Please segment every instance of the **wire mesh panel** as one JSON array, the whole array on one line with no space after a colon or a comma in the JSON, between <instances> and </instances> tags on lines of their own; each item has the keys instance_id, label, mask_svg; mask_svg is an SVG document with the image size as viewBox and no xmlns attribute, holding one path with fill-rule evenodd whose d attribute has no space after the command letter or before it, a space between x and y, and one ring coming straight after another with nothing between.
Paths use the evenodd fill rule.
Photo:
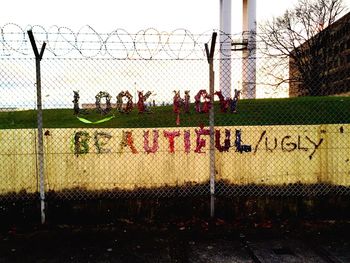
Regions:
<instances>
[{"instance_id":1,"label":"wire mesh panel","mask_svg":"<svg viewBox=\"0 0 350 263\"><path fill-rule=\"evenodd\" d=\"M292 74L301 74L288 68L294 62L283 56L270 56L256 43L252 46L243 41L235 41L236 36L222 36L217 40L213 63L214 93L209 90L210 82L209 65L203 45L210 42L211 32L197 35L183 29L167 33L152 29L142 30L133 35L120 28L108 34L100 34L87 26L76 33L67 28L53 27L48 31L38 25L32 28L38 47L44 40L47 44L41 63L41 76L45 191L52 197L72 199L153 196L160 197L210 195L210 174L215 177L211 189L217 195L229 196L246 195L322 195L330 193L349 194L349 96L304 96L288 99L292 89L288 82ZM35 83L35 60L25 30L15 25L9 24L2 27L1 80L2 93L1 132L2 147L0 151L3 161L1 193L5 196L21 193L37 193L38 131L36 109L37 97ZM213 124L209 120L210 110L214 109ZM214 138L214 146L210 149L210 138ZM339 77L348 78L345 73Z\"/></svg>"},{"instance_id":2,"label":"wire mesh panel","mask_svg":"<svg viewBox=\"0 0 350 263\"><path fill-rule=\"evenodd\" d=\"M261 95L261 89L265 87L259 83L270 83L274 76L275 88L281 84L280 80L288 78L287 72L283 72L283 58L269 59L258 54L256 58L267 63L257 63L251 59L243 62L243 71L247 70L247 75L242 79L250 80L255 78L254 82L243 83L242 89L233 87L232 98L219 99L215 114L216 134L216 194L225 196L248 195L256 196L267 195L323 195L331 193L349 193L349 182L347 174L349 173L349 123L349 98L343 95L322 97L308 96L297 98L280 99L276 98L246 99L243 97L251 90L255 90L257 97ZM268 74L264 74L266 68L275 68ZM273 93L285 90L272 88ZM254 71L258 72L253 76L248 76Z\"/></svg>"},{"instance_id":3,"label":"wire mesh panel","mask_svg":"<svg viewBox=\"0 0 350 263\"><path fill-rule=\"evenodd\" d=\"M0 114L1 121L0 122L1 129L0 133L1 145L0 155L1 161L1 170L0 177L1 185L0 190L1 194L0 199L25 198L32 197L37 190L36 167L36 132L34 128L36 127L36 111L35 100L36 96L35 89L35 62L31 59L25 59L20 57L10 58L10 53L5 53L0 60L1 91ZM16 116L22 116L18 119Z\"/></svg>"},{"instance_id":4,"label":"wire mesh panel","mask_svg":"<svg viewBox=\"0 0 350 263\"><path fill-rule=\"evenodd\" d=\"M84 44L63 58L49 57L42 60L43 101L45 137L45 164L46 188L52 196L68 198L83 198L129 196L148 196L199 195L208 194L208 178L209 170L207 134L208 118L207 113L195 112L193 96L201 90L207 90L208 84L207 61L202 57L198 58L193 47L188 52L193 53L190 58L173 57L178 48L174 46L170 47L160 42L164 35L151 31L130 37L134 44L130 47L116 47L111 45L121 45L120 39L112 40L119 32L109 35L97 35L106 40L103 53L98 39L89 39L91 34L85 34ZM174 38L179 32L166 39ZM185 49L180 55L186 54Z\"/></svg>"}]
</instances>

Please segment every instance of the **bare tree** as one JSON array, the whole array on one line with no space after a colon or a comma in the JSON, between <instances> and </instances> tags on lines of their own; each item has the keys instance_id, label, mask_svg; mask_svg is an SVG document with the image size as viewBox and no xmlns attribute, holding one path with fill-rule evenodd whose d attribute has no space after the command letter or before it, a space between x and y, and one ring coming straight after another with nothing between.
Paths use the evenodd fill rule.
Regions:
<instances>
[{"instance_id":1,"label":"bare tree","mask_svg":"<svg viewBox=\"0 0 350 263\"><path fill-rule=\"evenodd\" d=\"M331 49L333 43L332 30L324 30L333 24L345 10L343 0L299 0L295 7L286 11L283 15L265 23L260 26L260 40L265 44L268 55L273 56L281 56L288 57L290 69L289 79L279 80L282 82L288 81L292 85L298 85L302 87L304 95L326 95L329 88L330 80L327 73L331 68L331 63L328 63L334 58Z\"/></svg>"}]
</instances>

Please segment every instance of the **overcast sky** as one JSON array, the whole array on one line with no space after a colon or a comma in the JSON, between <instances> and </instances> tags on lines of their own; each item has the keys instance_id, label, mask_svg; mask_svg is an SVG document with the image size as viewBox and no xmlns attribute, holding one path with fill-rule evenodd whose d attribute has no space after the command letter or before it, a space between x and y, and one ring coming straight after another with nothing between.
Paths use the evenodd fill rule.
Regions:
<instances>
[{"instance_id":1,"label":"overcast sky","mask_svg":"<svg viewBox=\"0 0 350 263\"><path fill-rule=\"evenodd\" d=\"M58 1L42 0L4 0L1 5L0 26L9 23L15 23L23 27L30 25L40 25L47 27L54 25L61 26L65 26L77 31L83 26L88 24L100 32L110 32L118 28L123 28L131 33L151 27L161 30L170 31L179 28L185 28L193 32L198 33L208 30L219 28L219 0L105 0L62 0ZM257 17L258 21L282 14L286 8L293 6L297 0L257 0ZM241 32L241 23L242 1L232 0L232 33ZM345 4L350 7L350 0L344 0Z\"/></svg>"},{"instance_id":2,"label":"overcast sky","mask_svg":"<svg viewBox=\"0 0 350 263\"><path fill-rule=\"evenodd\" d=\"M18 24L24 30L28 26L42 25L47 31L50 26L68 27L75 32L86 25L91 25L98 33L109 33L121 27L130 33L137 33L140 29L155 28L159 31L172 31L179 28L186 28L196 35L206 31L219 28L219 0L118 0L62 0L58 1L42 0L1 0L0 26L10 23ZM56 97L60 97L65 106L71 106L72 90L81 90L81 100L90 101L99 90L104 89L115 92L115 82L120 84L119 90L126 87L134 92L139 88L146 90L155 89L155 83L160 90L167 86L167 91L158 92L157 100L162 101L165 97L172 99L172 90L177 89L192 89L192 95L200 87L206 85L206 79L187 70L180 74L178 69L168 70L160 77L159 73L152 74L146 71L153 69L148 67L139 67L143 69L134 70L133 64L112 74L118 81L109 76L110 70L99 75L110 77L100 79L111 82L95 83L94 67L84 72L79 67L69 66L62 76L61 71L49 70L53 74L60 74L60 76L51 76L52 79L60 79L64 89L59 86L48 86L43 89L43 94L48 105L57 105ZM287 8L291 8L298 0L257 0L257 18L258 22L284 13ZM2 90L3 102L16 101L23 107L33 106L34 93L22 97L22 92L16 92L18 98L13 100L13 93L11 85L6 84L7 92ZM240 33L242 29L242 0L232 0L232 33ZM14 71L20 84L14 83L14 87L22 88L21 83L30 83L27 65L23 64L23 68L17 65L9 69ZM240 75L241 65L235 66L232 82L234 86L240 89L241 81ZM21 38L19 42L14 41L12 49L4 49L4 52L11 52L17 48L25 48ZM257 88L258 96L262 97L274 93L261 88ZM101 47L98 39L96 48L91 48L92 52L99 52ZM77 80L72 77L71 72L82 72ZM62 50L68 45L68 51L72 48L68 39L63 45ZM176 80L172 77L175 70L181 78ZM350 5L350 0L343 0L349 9ZM9 26L7 30L15 29L17 33L18 28ZM40 37L38 33L35 38L41 43ZM287 96L286 88L283 94L278 96ZM140 51L147 50L141 46ZM188 79L183 78L188 73ZM56 48L55 44L49 48ZM59 44L56 50L60 50ZM32 54L29 48L28 54ZM10 99L4 99L7 95ZM119 81L122 77L124 82ZM48 57L48 52L44 55ZM108 66L103 69L108 70ZM195 76L198 81L194 81ZM192 67L183 67L187 69Z\"/></svg>"}]
</instances>

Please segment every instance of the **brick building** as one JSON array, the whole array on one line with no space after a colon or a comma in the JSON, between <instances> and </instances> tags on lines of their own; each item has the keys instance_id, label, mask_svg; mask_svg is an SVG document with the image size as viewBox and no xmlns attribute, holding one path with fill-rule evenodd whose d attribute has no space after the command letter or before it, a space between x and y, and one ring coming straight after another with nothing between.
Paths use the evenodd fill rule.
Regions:
<instances>
[{"instance_id":1,"label":"brick building","mask_svg":"<svg viewBox=\"0 0 350 263\"><path fill-rule=\"evenodd\" d=\"M299 61L290 57L289 66L289 72L290 80L289 97L306 96L322 96L346 93L350 92L350 12L349 12L319 33L310 40L300 46L293 51ZM304 78L300 72L301 67L304 72ZM301 62L303 66L300 66Z\"/></svg>"}]
</instances>

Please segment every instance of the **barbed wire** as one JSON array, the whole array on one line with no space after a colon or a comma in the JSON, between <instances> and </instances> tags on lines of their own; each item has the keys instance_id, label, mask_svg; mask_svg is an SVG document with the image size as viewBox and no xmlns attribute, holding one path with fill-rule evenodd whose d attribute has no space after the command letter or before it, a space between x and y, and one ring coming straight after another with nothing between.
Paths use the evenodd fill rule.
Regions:
<instances>
[{"instance_id":1,"label":"barbed wire","mask_svg":"<svg viewBox=\"0 0 350 263\"><path fill-rule=\"evenodd\" d=\"M209 30L199 34L195 34L188 30L182 28L176 29L170 32L160 31L154 28L150 28L141 30L136 33L129 33L126 29L119 28L109 33L98 33L95 29L88 25L82 27L76 32L67 27L51 26L48 30L40 25L28 26L24 28L14 23L8 23L0 27L1 40L1 47L0 56L9 56L13 55L28 56L32 56L32 51L27 34L27 30L32 30L39 47L45 41L47 45L46 49L50 54L45 53L45 57L50 56L58 57L63 56L83 57L87 58L100 57L109 57L115 59L142 59L146 60L159 59L205 59L206 57L204 45L210 41L212 32L217 32L221 35L217 40L217 45L216 55L220 55L220 58L231 57L231 42L244 45L243 39L247 39L249 34L246 32L234 34L227 34L219 30Z\"/></svg>"}]
</instances>

